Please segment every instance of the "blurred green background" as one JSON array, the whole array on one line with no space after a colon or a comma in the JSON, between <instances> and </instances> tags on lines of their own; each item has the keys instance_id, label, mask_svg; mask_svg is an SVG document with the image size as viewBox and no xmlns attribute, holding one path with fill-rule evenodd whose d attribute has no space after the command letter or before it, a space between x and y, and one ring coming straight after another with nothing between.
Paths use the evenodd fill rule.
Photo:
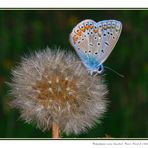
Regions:
<instances>
[{"instance_id":1,"label":"blurred green background","mask_svg":"<svg viewBox=\"0 0 148 148\"><path fill-rule=\"evenodd\" d=\"M105 65L110 67L125 75L125 78L120 78L112 72L107 70L105 76L109 91L108 98L110 104L108 110L105 114L101 125L96 126L88 131L87 133L77 136L73 135L67 136L62 133L62 138L90 138L105 137L106 134L116 138L148 137L148 11L142 10L1 10L0 13L0 137L3 138L34 138L38 137L51 138L51 132L43 132L35 128L35 126L26 124L20 119L18 110L11 109L8 105L10 98L8 94L9 87L5 84L5 81L10 81L11 77L11 71L14 66L20 62L21 57L32 52L46 48L48 46L52 48L59 47L73 51L74 50L69 43L69 34L74 26L81 20L89 18L97 21L109 19L115 19L121 21L123 24L123 30L119 40L115 48L105 63Z\"/></svg>"}]
</instances>

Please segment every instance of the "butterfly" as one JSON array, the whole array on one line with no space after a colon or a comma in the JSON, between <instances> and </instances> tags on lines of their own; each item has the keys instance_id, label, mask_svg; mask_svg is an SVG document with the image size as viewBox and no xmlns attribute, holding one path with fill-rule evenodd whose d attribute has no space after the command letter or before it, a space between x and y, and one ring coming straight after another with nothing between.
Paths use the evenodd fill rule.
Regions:
<instances>
[{"instance_id":1,"label":"butterfly","mask_svg":"<svg viewBox=\"0 0 148 148\"><path fill-rule=\"evenodd\" d=\"M98 22L96 22L90 19L87 19L82 21L75 26L70 34L70 41L75 50L82 61L84 65L90 73L92 75L93 73L102 74L104 70L104 68L103 64L106 60L112 51L116 44L118 40L122 30L122 24L120 21L114 20L105 20Z\"/></svg>"}]
</instances>

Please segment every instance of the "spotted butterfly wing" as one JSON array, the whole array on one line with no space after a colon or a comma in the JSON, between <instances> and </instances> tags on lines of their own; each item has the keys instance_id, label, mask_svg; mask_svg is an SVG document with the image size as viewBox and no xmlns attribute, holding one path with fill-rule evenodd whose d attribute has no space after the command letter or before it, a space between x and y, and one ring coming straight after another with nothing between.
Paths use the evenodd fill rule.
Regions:
<instances>
[{"instance_id":1,"label":"spotted butterfly wing","mask_svg":"<svg viewBox=\"0 0 148 148\"><path fill-rule=\"evenodd\" d=\"M92 73L94 72L98 72L99 73L98 69L103 63L108 57L116 44L121 33L122 27L122 26L121 22L114 20L107 20L101 21L97 23L95 21L88 19L79 23L72 31L70 35L70 41L77 53L88 70L89 71Z\"/></svg>"},{"instance_id":2,"label":"spotted butterfly wing","mask_svg":"<svg viewBox=\"0 0 148 148\"><path fill-rule=\"evenodd\" d=\"M98 57L101 63L102 64L108 57L112 51L116 44L118 40L121 33L122 27L122 26L121 22L114 20L103 20L105 21L101 21L97 23L97 26L100 28L102 28L102 39L100 49L99 48L100 53Z\"/></svg>"}]
</instances>

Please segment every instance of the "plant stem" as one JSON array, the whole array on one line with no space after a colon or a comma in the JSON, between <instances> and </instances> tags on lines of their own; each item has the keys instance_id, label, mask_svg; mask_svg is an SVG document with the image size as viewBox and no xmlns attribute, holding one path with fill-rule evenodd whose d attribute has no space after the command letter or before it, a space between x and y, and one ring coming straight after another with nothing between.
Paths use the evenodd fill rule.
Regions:
<instances>
[{"instance_id":1,"label":"plant stem","mask_svg":"<svg viewBox=\"0 0 148 148\"><path fill-rule=\"evenodd\" d=\"M52 125L52 138L60 138L60 130L59 125L55 122L53 122Z\"/></svg>"}]
</instances>

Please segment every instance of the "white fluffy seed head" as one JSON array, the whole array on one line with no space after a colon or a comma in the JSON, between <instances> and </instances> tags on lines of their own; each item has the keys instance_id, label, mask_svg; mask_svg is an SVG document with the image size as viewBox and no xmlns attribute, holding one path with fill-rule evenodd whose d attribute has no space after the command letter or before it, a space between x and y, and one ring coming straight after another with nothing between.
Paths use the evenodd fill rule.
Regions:
<instances>
[{"instance_id":1,"label":"white fluffy seed head","mask_svg":"<svg viewBox=\"0 0 148 148\"><path fill-rule=\"evenodd\" d=\"M21 113L21 117L28 123L32 122L36 123L37 127L43 130L50 130L53 121L59 124L61 130L67 134L67 135L72 133L76 134L80 134L82 132L86 132L87 129L91 127L96 123L100 122L101 117L106 110L107 100L106 102L105 95L107 91L102 76L90 76L86 70L81 62L76 57L69 53L68 54L64 52L59 50L55 53L48 48L46 50L36 53L28 58L23 58L22 62L16 68L13 72L13 79L11 83L11 95L14 97L11 103L12 107L18 108Z\"/></svg>"}]
</instances>

